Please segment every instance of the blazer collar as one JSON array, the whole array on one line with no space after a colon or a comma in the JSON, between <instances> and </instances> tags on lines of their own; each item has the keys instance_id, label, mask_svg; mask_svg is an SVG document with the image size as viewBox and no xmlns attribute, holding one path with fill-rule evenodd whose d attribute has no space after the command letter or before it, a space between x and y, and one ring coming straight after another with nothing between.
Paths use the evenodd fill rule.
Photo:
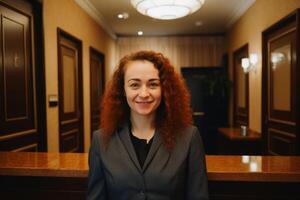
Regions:
<instances>
[{"instance_id":1,"label":"blazer collar","mask_svg":"<svg viewBox=\"0 0 300 200\"><path fill-rule=\"evenodd\" d=\"M154 156L161 145L162 143L162 138L160 133L156 130L154 135L153 138L153 139L150 149L148 153L142 169L143 172L143 174L151 162Z\"/></svg>"},{"instance_id":2,"label":"blazer collar","mask_svg":"<svg viewBox=\"0 0 300 200\"><path fill-rule=\"evenodd\" d=\"M119 134L119 136L133 163L140 173L144 173L147 168L151 162L155 154L161 145L162 144L162 140L161 136L158 131L155 131L154 137L149 151L145 161L143 167L140 166L137 156L130 137L129 127L128 123L125 123L118 132Z\"/></svg>"}]
</instances>

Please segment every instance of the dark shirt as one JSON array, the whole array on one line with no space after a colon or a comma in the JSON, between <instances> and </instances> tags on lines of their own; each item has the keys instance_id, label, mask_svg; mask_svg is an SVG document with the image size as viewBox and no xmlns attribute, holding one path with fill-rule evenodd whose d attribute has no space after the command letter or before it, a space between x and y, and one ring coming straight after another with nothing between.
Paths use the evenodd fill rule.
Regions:
<instances>
[{"instance_id":1,"label":"dark shirt","mask_svg":"<svg viewBox=\"0 0 300 200\"><path fill-rule=\"evenodd\" d=\"M131 140L132 141L137 157L141 167L142 168L146 159L148 153L152 143L153 137L151 139L147 144L147 140L143 139L140 139L134 136L130 130Z\"/></svg>"}]
</instances>

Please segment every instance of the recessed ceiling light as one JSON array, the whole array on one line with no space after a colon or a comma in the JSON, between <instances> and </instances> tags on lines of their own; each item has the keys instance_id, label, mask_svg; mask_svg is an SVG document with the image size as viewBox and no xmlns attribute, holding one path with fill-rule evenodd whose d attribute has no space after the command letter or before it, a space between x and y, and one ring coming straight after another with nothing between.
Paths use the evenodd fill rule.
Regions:
<instances>
[{"instance_id":1,"label":"recessed ceiling light","mask_svg":"<svg viewBox=\"0 0 300 200\"><path fill-rule=\"evenodd\" d=\"M120 13L116 16L120 19L127 19L129 16L129 14L125 12L121 13Z\"/></svg>"},{"instance_id":2,"label":"recessed ceiling light","mask_svg":"<svg viewBox=\"0 0 300 200\"><path fill-rule=\"evenodd\" d=\"M195 26L202 26L203 24L203 22L201 21L196 21L195 24Z\"/></svg>"},{"instance_id":3,"label":"recessed ceiling light","mask_svg":"<svg viewBox=\"0 0 300 200\"><path fill-rule=\"evenodd\" d=\"M140 36L143 35L143 31L138 31L138 35Z\"/></svg>"}]
</instances>

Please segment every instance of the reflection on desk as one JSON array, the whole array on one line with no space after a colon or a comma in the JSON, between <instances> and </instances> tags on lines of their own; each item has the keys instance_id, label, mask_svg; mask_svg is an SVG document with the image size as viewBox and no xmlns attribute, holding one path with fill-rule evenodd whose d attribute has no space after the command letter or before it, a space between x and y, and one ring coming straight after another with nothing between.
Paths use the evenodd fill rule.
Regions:
<instances>
[{"instance_id":1,"label":"reflection on desk","mask_svg":"<svg viewBox=\"0 0 300 200\"><path fill-rule=\"evenodd\" d=\"M77 200L86 199L86 195L88 168L88 154L84 153L29 153L21 152L17 153L9 152L0 152L0 194L1 198L13 200L22 199L27 199L36 200L40 199L47 200L63 200L68 199ZM280 199L300 199L300 157L295 157L288 156L284 157L274 156L250 156L246 155L238 156L214 156L208 155L206 158L210 199L212 200L245 199L277 199L280 195Z\"/></svg>"}]
</instances>

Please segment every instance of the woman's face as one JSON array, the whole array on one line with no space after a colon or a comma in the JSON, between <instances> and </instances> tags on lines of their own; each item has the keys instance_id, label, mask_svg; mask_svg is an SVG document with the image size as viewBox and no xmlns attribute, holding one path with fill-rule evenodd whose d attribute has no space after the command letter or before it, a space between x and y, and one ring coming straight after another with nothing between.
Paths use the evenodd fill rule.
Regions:
<instances>
[{"instance_id":1,"label":"woman's face","mask_svg":"<svg viewBox=\"0 0 300 200\"><path fill-rule=\"evenodd\" d=\"M143 60L136 61L132 61L127 64L125 68L124 85L125 93L128 104L131 110L131 115L140 116L153 116L161 101L161 88L159 75L159 71L155 68L153 63Z\"/></svg>"}]
</instances>

